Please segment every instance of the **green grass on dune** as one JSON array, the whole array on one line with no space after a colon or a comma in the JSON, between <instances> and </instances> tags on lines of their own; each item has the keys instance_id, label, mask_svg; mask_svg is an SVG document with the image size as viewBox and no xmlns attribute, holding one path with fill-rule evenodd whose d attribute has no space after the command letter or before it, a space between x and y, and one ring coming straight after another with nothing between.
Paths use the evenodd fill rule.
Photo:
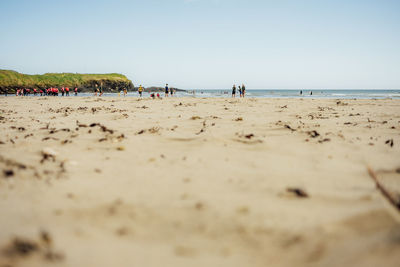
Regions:
<instances>
[{"instance_id":1,"label":"green grass on dune","mask_svg":"<svg viewBox=\"0 0 400 267\"><path fill-rule=\"evenodd\" d=\"M114 73L106 74L88 74L66 73L48 73L41 75L34 75L22 74L15 71L9 70L0 70L0 87L6 88L9 87L37 87L46 88L52 86L65 86L76 87L83 86L88 83L117 82L123 82L130 83L131 81L125 76L121 74Z\"/></svg>"}]
</instances>

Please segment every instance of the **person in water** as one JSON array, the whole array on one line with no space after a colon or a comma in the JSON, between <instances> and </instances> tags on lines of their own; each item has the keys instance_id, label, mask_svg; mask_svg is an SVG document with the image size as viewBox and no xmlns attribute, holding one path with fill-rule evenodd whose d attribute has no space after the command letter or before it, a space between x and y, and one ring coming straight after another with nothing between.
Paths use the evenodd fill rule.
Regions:
<instances>
[{"instance_id":1,"label":"person in water","mask_svg":"<svg viewBox=\"0 0 400 267\"><path fill-rule=\"evenodd\" d=\"M241 95L244 99L245 95L246 88L244 84L243 83L241 88L242 90Z\"/></svg>"},{"instance_id":2,"label":"person in water","mask_svg":"<svg viewBox=\"0 0 400 267\"><path fill-rule=\"evenodd\" d=\"M168 97L169 92L169 88L167 83L165 87L165 97Z\"/></svg>"},{"instance_id":3,"label":"person in water","mask_svg":"<svg viewBox=\"0 0 400 267\"><path fill-rule=\"evenodd\" d=\"M232 98L235 98L236 94L236 85L233 85L232 90Z\"/></svg>"},{"instance_id":4,"label":"person in water","mask_svg":"<svg viewBox=\"0 0 400 267\"><path fill-rule=\"evenodd\" d=\"M140 85L138 89L139 95L141 97L142 97L143 89L142 85Z\"/></svg>"}]
</instances>

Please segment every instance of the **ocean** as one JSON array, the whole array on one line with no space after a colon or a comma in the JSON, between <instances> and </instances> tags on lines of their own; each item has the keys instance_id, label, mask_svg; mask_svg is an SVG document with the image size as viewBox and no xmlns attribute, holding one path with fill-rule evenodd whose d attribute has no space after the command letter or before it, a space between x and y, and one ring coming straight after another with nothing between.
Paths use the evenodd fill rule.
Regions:
<instances>
[{"instance_id":1,"label":"ocean","mask_svg":"<svg viewBox=\"0 0 400 267\"><path fill-rule=\"evenodd\" d=\"M400 89L394 90L355 90L351 89L341 90L325 90L327 89L319 90L302 90L303 94L300 96L300 90L285 90L275 89L262 90L260 89L256 90L248 89L246 92L246 97L251 98L319 98L342 99L383 99L387 98L400 99ZM185 92L177 92L176 97L196 97L201 98L205 97L222 98L231 98L231 89L220 89L206 90L196 89L194 90L188 90ZM138 92L129 92L127 96L138 96ZM118 96L118 94L104 94L104 96ZM150 97L150 93L144 93L143 97ZM82 94L80 95L88 96L93 94ZM163 97L164 93L159 94ZM236 97L239 97L238 91Z\"/></svg>"},{"instance_id":2,"label":"ocean","mask_svg":"<svg viewBox=\"0 0 400 267\"><path fill-rule=\"evenodd\" d=\"M343 99L372 99L395 98L400 98L400 89L396 90L355 90L351 89L341 90L328 90L324 89L320 90L302 90L302 95L300 95L300 90L280 90L276 89L260 90L253 90L249 89L251 90L246 90L246 97L255 98L320 98ZM195 90L195 97L231 97L231 90L214 89L216 90ZM238 91L237 96L238 98Z\"/></svg>"},{"instance_id":3,"label":"ocean","mask_svg":"<svg viewBox=\"0 0 400 267\"><path fill-rule=\"evenodd\" d=\"M316 90L302 89L303 94L300 96L300 89L295 90L267 89L268 90L260 89L255 90L249 89L246 92L246 97L251 98L317 98L340 99L386 99L384 98L400 99L400 89L392 90L362 90L358 89L356 90L352 89L332 90L322 89ZM231 89L203 89L205 90L197 89L192 90L188 90L185 92L177 92L176 97L192 97L205 98L209 97L218 98L231 98ZM104 93L103 97L117 97L119 93ZM135 92L129 92L127 97L137 97L139 93ZM79 93L79 97L93 96L93 93ZM142 97L150 97L149 93L144 92ZM164 92L159 94L164 98ZM236 97L239 97L238 91ZM72 92L71 96L73 96Z\"/></svg>"}]
</instances>

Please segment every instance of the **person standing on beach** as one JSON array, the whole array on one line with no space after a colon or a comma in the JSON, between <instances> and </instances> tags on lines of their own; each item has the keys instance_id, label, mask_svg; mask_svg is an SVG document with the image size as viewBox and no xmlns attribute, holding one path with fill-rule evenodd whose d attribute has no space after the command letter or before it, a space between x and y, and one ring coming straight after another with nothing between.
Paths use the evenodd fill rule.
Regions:
<instances>
[{"instance_id":1,"label":"person standing on beach","mask_svg":"<svg viewBox=\"0 0 400 267\"><path fill-rule=\"evenodd\" d=\"M232 98L235 98L236 94L236 85L233 85L232 90Z\"/></svg>"},{"instance_id":2,"label":"person standing on beach","mask_svg":"<svg viewBox=\"0 0 400 267\"><path fill-rule=\"evenodd\" d=\"M168 97L169 92L169 88L167 83L165 87L165 97Z\"/></svg>"},{"instance_id":3,"label":"person standing on beach","mask_svg":"<svg viewBox=\"0 0 400 267\"><path fill-rule=\"evenodd\" d=\"M74 92L75 92L75 96L79 95L78 94L78 89L79 88L75 87Z\"/></svg>"},{"instance_id":4,"label":"person standing on beach","mask_svg":"<svg viewBox=\"0 0 400 267\"><path fill-rule=\"evenodd\" d=\"M67 87L65 88L66 92L66 96L69 96L69 87Z\"/></svg>"},{"instance_id":5,"label":"person standing on beach","mask_svg":"<svg viewBox=\"0 0 400 267\"><path fill-rule=\"evenodd\" d=\"M244 84L242 84L242 95L243 99L245 96L245 92L246 88Z\"/></svg>"},{"instance_id":6,"label":"person standing on beach","mask_svg":"<svg viewBox=\"0 0 400 267\"><path fill-rule=\"evenodd\" d=\"M242 97L242 90L241 86L238 86L238 89L240 97Z\"/></svg>"},{"instance_id":7,"label":"person standing on beach","mask_svg":"<svg viewBox=\"0 0 400 267\"><path fill-rule=\"evenodd\" d=\"M143 89L142 85L140 85L138 89L139 95L141 97L142 97Z\"/></svg>"}]
</instances>

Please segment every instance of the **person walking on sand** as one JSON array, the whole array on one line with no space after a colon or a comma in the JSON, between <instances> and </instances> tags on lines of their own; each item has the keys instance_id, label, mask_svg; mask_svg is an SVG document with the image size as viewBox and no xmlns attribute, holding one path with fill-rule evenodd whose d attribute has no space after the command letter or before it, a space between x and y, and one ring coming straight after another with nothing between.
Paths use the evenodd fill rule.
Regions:
<instances>
[{"instance_id":1,"label":"person walking on sand","mask_svg":"<svg viewBox=\"0 0 400 267\"><path fill-rule=\"evenodd\" d=\"M78 89L79 88L75 87L74 92L75 92L75 96L79 95L78 94Z\"/></svg>"},{"instance_id":2,"label":"person walking on sand","mask_svg":"<svg viewBox=\"0 0 400 267\"><path fill-rule=\"evenodd\" d=\"M242 90L241 86L238 86L238 89L240 97L242 97Z\"/></svg>"},{"instance_id":3,"label":"person walking on sand","mask_svg":"<svg viewBox=\"0 0 400 267\"><path fill-rule=\"evenodd\" d=\"M236 85L233 85L232 90L232 98L235 98L236 94Z\"/></svg>"},{"instance_id":4,"label":"person walking on sand","mask_svg":"<svg viewBox=\"0 0 400 267\"><path fill-rule=\"evenodd\" d=\"M143 89L142 85L140 85L138 89L139 95L141 97L142 97Z\"/></svg>"},{"instance_id":5,"label":"person walking on sand","mask_svg":"<svg viewBox=\"0 0 400 267\"><path fill-rule=\"evenodd\" d=\"M127 90L128 89L124 88L124 97L127 96Z\"/></svg>"},{"instance_id":6,"label":"person walking on sand","mask_svg":"<svg viewBox=\"0 0 400 267\"><path fill-rule=\"evenodd\" d=\"M169 88L167 83L165 87L165 97L168 97L169 92Z\"/></svg>"},{"instance_id":7,"label":"person walking on sand","mask_svg":"<svg viewBox=\"0 0 400 267\"><path fill-rule=\"evenodd\" d=\"M242 91L242 94L241 94L244 99L245 95L246 88L244 84L242 84L242 89L241 87Z\"/></svg>"}]
</instances>

